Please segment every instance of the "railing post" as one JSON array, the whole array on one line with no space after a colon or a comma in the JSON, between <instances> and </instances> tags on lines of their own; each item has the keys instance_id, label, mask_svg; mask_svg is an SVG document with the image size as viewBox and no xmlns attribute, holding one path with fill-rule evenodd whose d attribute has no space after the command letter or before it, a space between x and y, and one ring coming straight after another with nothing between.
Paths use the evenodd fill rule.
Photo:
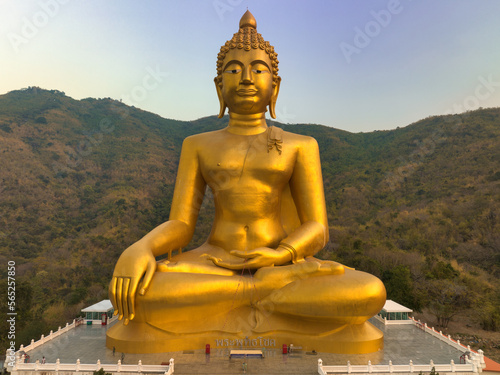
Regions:
<instances>
[{"instance_id":1,"label":"railing post","mask_svg":"<svg viewBox=\"0 0 500 375\"><path fill-rule=\"evenodd\" d=\"M478 373L478 369L476 364L475 361L470 361L470 363L471 363L473 367L473 371L474 373Z\"/></svg>"},{"instance_id":2,"label":"railing post","mask_svg":"<svg viewBox=\"0 0 500 375\"><path fill-rule=\"evenodd\" d=\"M138 371L139 373L142 372L142 362L140 359L138 362Z\"/></svg>"},{"instance_id":3,"label":"railing post","mask_svg":"<svg viewBox=\"0 0 500 375\"><path fill-rule=\"evenodd\" d=\"M455 371L455 364L453 358L450 362L451 372L454 373Z\"/></svg>"},{"instance_id":4,"label":"railing post","mask_svg":"<svg viewBox=\"0 0 500 375\"><path fill-rule=\"evenodd\" d=\"M59 357L56 361L55 368L56 373L59 371L60 361Z\"/></svg>"},{"instance_id":5,"label":"railing post","mask_svg":"<svg viewBox=\"0 0 500 375\"><path fill-rule=\"evenodd\" d=\"M389 360L389 372L392 373L393 371L393 365L391 360Z\"/></svg>"},{"instance_id":6,"label":"railing post","mask_svg":"<svg viewBox=\"0 0 500 375\"><path fill-rule=\"evenodd\" d=\"M38 371L39 367L39 362L38 358L35 362L35 371Z\"/></svg>"},{"instance_id":7,"label":"railing post","mask_svg":"<svg viewBox=\"0 0 500 375\"><path fill-rule=\"evenodd\" d=\"M479 373L481 373L483 368L481 363L481 359L479 354L474 354L472 357L472 359L474 363L477 367L478 374Z\"/></svg>"},{"instance_id":8,"label":"railing post","mask_svg":"<svg viewBox=\"0 0 500 375\"><path fill-rule=\"evenodd\" d=\"M351 372L351 364L349 360L347 363L347 373L350 374Z\"/></svg>"},{"instance_id":9,"label":"railing post","mask_svg":"<svg viewBox=\"0 0 500 375\"><path fill-rule=\"evenodd\" d=\"M101 367L100 359L98 359L97 362L96 367L96 371L99 371Z\"/></svg>"},{"instance_id":10,"label":"railing post","mask_svg":"<svg viewBox=\"0 0 500 375\"><path fill-rule=\"evenodd\" d=\"M8 349L9 353L9 355L14 357L14 363L13 370L15 370L21 362L21 356L19 352L16 352L13 350Z\"/></svg>"},{"instance_id":11,"label":"railing post","mask_svg":"<svg viewBox=\"0 0 500 375\"><path fill-rule=\"evenodd\" d=\"M478 349L478 353L480 358L480 362L482 365L485 364L484 357L484 352L480 349Z\"/></svg>"},{"instance_id":12,"label":"railing post","mask_svg":"<svg viewBox=\"0 0 500 375\"><path fill-rule=\"evenodd\" d=\"M457 340L457 343L460 347L461 345L460 340Z\"/></svg>"},{"instance_id":13,"label":"railing post","mask_svg":"<svg viewBox=\"0 0 500 375\"><path fill-rule=\"evenodd\" d=\"M174 360L172 357L169 362L169 371L171 367L172 370L172 374L174 371Z\"/></svg>"},{"instance_id":14,"label":"railing post","mask_svg":"<svg viewBox=\"0 0 500 375\"><path fill-rule=\"evenodd\" d=\"M20 352L17 352L11 351L12 354L15 358L14 362L17 367L18 362L19 363L23 363L22 360L22 355L21 357Z\"/></svg>"},{"instance_id":15,"label":"railing post","mask_svg":"<svg viewBox=\"0 0 500 375\"><path fill-rule=\"evenodd\" d=\"M410 373L413 373L413 362L411 359L409 363L410 369Z\"/></svg>"},{"instance_id":16,"label":"railing post","mask_svg":"<svg viewBox=\"0 0 500 375\"><path fill-rule=\"evenodd\" d=\"M121 360L119 359L117 363L117 372L121 372Z\"/></svg>"},{"instance_id":17,"label":"railing post","mask_svg":"<svg viewBox=\"0 0 500 375\"><path fill-rule=\"evenodd\" d=\"M16 368L18 363L21 361L19 352L16 352L10 349L7 349L6 352L6 357L5 363L10 362L12 362L11 361L7 359L9 357L14 357L14 369Z\"/></svg>"},{"instance_id":18,"label":"railing post","mask_svg":"<svg viewBox=\"0 0 500 375\"><path fill-rule=\"evenodd\" d=\"M78 372L80 368L80 359L77 359L76 364L76 372Z\"/></svg>"}]
</instances>

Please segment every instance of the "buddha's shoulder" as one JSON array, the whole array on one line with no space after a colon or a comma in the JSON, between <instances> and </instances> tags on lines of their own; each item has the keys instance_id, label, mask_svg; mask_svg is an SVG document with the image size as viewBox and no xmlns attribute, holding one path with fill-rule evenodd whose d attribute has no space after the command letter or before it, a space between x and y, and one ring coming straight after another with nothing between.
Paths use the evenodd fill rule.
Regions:
<instances>
[{"instance_id":1,"label":"buddha's shoulder","mask_svg":"<svg viewBox=\"0 0 500 375\"><path fill-rule=\"evenodd\" d=\"M282 136L284 144L285 143L290 144L300 148L309 148L311 147L318 148L316 139L310 136L308 136L286 131L282 131L283 136Z\"/></svg>"},{"instance_id":2,"label":"buddha's shoulder","mask_svg":"<svg viewBox=\"0 0 500 375\"><path fill-rule=\"evenodd\" d=\"M193 146L198 145L203 145L207 143L213 142L215 138L216 139L224 135L224 129L219 129L221 130L218 130L207 132L196 134L189 136L184 139L184 144L188 144Z\"/></svg>"}]
</instances>

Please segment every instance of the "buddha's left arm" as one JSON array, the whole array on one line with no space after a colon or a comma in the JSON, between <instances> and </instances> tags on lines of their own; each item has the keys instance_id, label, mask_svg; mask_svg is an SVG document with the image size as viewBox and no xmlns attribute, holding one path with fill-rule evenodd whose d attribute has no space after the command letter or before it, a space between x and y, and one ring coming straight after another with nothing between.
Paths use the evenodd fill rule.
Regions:
<instances>
[{"instance_id":1,"label":"buddha's left arm","mask_svg":"<svg viewBox=\"0 0 500 375\"><path fill-rule=\"evenodd\" d=\"M313 255L323 248L328 241L328 225L321 167L318 144L315 139L308 137L298 145L296 162L294 168L290 181L291 192L296 206L301 225L280 242L280 248L285 248L291 253L293 262L301 261L305 257Z\"/></svg>"}]
</instances>

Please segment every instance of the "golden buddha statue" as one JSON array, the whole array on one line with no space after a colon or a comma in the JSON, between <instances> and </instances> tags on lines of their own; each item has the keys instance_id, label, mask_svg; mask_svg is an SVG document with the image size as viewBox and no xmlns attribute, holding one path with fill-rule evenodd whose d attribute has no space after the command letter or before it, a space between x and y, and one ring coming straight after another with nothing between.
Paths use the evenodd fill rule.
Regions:
<instances>
[{"instance_id":1,"label":"golden buddha statue","mask_svg":"<svg viewBox=\"0 0 500 375\"><path fill-rule=\"evenodd\" d=\"M107 332L107 346L123 352L147 353L202 348L207 344L214 346L224 341L238 347L258 338L274 345L294 343L306 349L342 353L370 353L383 347L383 333L366 321L383 308L386 295L382 282L372 275L354 270L332 261L324 261L312 257L327 244L329 234L318 146L313 138L286 132L266 124L265 113L269 107L271 117L275 118L275 106L280 86L277 55L272 46L257 32L254 18L248 10L241 19L239 31L220 49L215 84L220 103L220 118L228 107L229 125L224 129L187 137L183 143L169 220L126 249L117 262L109 290L110 298L120 321ZM208 240L199 248L182 253L181 249L189 243L193 235L199 211L207 185L212 191L215 204L215 218ZM168 259L156 261L155 257L168 253Z\"/></svg>"}]
</instances>

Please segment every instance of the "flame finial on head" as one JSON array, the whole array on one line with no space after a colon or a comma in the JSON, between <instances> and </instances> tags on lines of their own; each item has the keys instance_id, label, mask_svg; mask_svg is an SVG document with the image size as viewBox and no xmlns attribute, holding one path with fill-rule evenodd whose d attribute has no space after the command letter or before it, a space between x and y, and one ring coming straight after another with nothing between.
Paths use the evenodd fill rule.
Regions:
<instances>
[{"instance_id":1,"label":"flame finial on head","mask_svg":"<svg viewBox=\"0 0 500 375\"><path fill-rule=\"evenodd\" d=\"M239 26L240 28L249 27L256 29L257 28L257 24L256 20L252 14L248 9L244 14L240 20Z\"/></svg>"}]
</instances>

